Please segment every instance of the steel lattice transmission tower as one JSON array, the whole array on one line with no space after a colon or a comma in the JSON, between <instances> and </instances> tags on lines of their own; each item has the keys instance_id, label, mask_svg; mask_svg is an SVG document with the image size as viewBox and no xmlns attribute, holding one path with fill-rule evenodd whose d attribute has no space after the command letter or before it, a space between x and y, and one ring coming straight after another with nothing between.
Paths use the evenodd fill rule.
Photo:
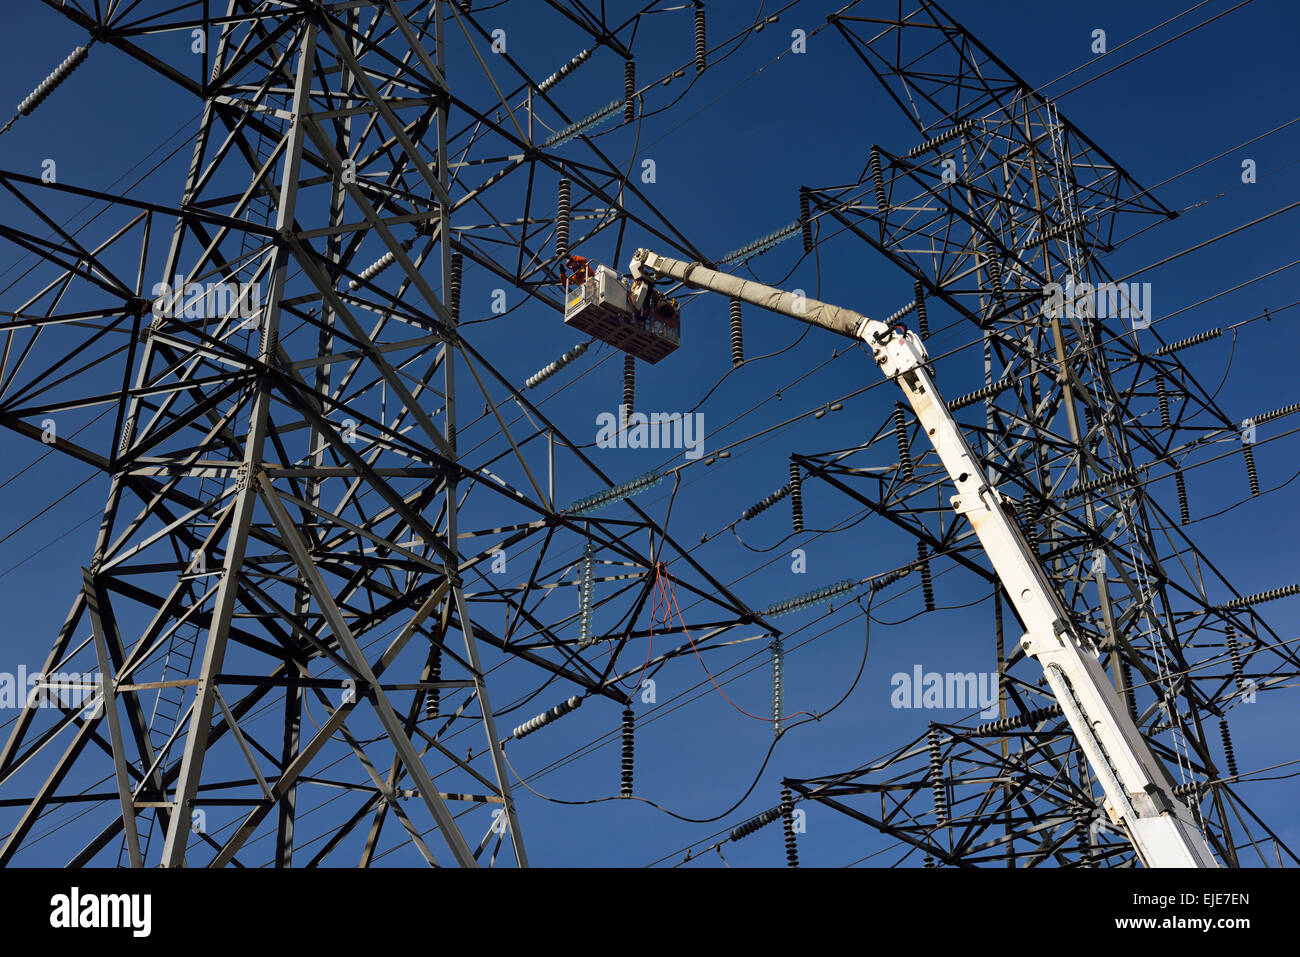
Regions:
<instances>
[{"instance_id":1,"label":"steel lattice transmission tower","mask_svg":"<svg viewBox=\"0 0 1300 957\"><path fill-rule=\"evenodd\" d=\"M923 335L952 310L983 344L983 387L952 402L1002 490L1017 502L1017 517L1074 616L1074 626L1091 638L1137 722L1203 825L1220 860L1236 865L1239 847L1278 839L1237 794L1228 723L1232 707L1295 676L1300 661L1251 607L1278 594L1240 595L1178 527L1189 520L1183 468L1235 442L1242 458L1241 495L1259 493L1249 441L1182 364L1177 353L1215 333L1170 343L1117 309L1045 308L1044 291L1052 284L1112 282L1100 257L1155 220L1174 217L1103 150L934 3L899 4L895 16L879 17L873 4L851 4L831 18L836 29L916 128L918 141L899 152L876 146L856 183L803 190L806 247L818 241L811 230L849 233L902 268L915 283L917 300L903 310ZM1017 650L1019 635L967 523L947 521L936 501L946 489L946 475L900 408L861 450L795 456L804 471L916 535L927 606L933 607L929 568L938 554L986 580L995 593L994 649L999 671L999 720L938 725L868 767L787 782L801 795L840 810L919 851L928 864L1131 864L1133 851L1099 806L1100 789L1035 666ZM1182 513L1175 520L1158 504L1166 490L1177 491ZM971 361L968 350L950 360L935 356L939 374ZM1263 422L1295 410L1244 410ZM893 455L894 469L871 470L883 454Z\"/></svg>"},{"instance_id":2,"label":"steel lattice transmission tower","mask_svg":"<svg viewBox=\"0 0 1300 957\"><path fill-rule=\"evenodd\" d=\"M104 699L94 710L57 698L23 708L0 749L6 824L0 863L43 861L37 839L75 821L73 865L369 864L401 844L431 863L527 862L489 687L499 668L523 669L559 701L574 695L629 706L617 654L637 636L659 564L673 559L675 580L696 601L690 624L705 639L756 616L630 500L594 517L570 506L617 485L481 352L461 320L460 286L473 273L553 309L564 255L599 236L621 255L624 229L690 248L584 133L590 87L562 108L555 86L598 47L615 65L623 120L635 112L628 30L555 7L589 42L553 75L536 81L507 54L484 59L491 37L463 3L230 1L183 3L148 15L134 4L48 3L90 37L89 73L100 57L128 57L192 97L202 110L180 199L110 194L5 171L4 240L38 259L24 293L11 292L1 321L0 424L36 440L54 419L57 450L110 482L96 544L42 672L104 675ZM92 200L106 214L90 241L43 210L69 198ZM200 30L208 41L194 68L179 68L168 55ZM578 608L575 570L581 562L599 597ZM455 44L473 69L449 76L447 49ZM322 791L344 802L321 824ZM180 297L154 292L159 281L179 285Z\"/></svg>"}]
</instances>

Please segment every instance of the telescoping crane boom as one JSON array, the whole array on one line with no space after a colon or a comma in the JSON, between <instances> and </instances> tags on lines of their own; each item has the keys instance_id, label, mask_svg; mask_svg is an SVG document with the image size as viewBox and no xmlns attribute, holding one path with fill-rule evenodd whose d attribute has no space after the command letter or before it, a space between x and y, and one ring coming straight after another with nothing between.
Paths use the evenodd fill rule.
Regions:
<instances>
[{"instance_id":1,"label":"telescoping crane boom","mask_svg":"<svg viewBox=\"0 0 1300 957\"><path fill-rule=\"evenodd\" d=\"M1098 662L1091 640L1076 633L1064 604L1022 534L1005 499L989 481L982 464L950 412L926 367L928 355L920 339L913 333L845 309L706 268L698 262L673 261L642 248L631 259L632 297L659 278L718 293L867 343L883 374L900 386L957 489L950 503L957 514L966 516L1026 629L1020 647L1043 667L1047 681L1105 793L1105 808L1114 823L1124 829L1145 867L1215 867L1219 866L1188 808L1175 796L1172 778L1142 736Z\"/></svg>"}]
</instances>

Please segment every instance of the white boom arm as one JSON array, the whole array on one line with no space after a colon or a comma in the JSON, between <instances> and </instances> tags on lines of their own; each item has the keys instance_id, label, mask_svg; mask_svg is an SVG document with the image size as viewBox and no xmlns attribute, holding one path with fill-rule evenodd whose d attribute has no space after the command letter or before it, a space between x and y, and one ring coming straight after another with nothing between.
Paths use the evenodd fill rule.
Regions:
<instances>
[{"instance_id":1,"label":"white boom arm","mask_svg":"<svg viewBox=\"0 0 1300 957\"><path fill-rule=\"evenodd\" d=\"M1068 612L997 489L990 484L984 469L924 367L929 355L917 335L848 310L702 267L637 250L630 266L634 279L667 278L715 292L866 342L882 372L901 388L958 490L950 501L955 512L967 517L1027 631L1021 640L1022 650L1041 664L1054 695L1105 792L1105 807L1113 822L1124 828L1144 865L1151 867L1219 867L1189 809L1174 795L1172 779L1143 738L1097 660L1092 644L1074 633Z\"/></svg>"}]
</instances>

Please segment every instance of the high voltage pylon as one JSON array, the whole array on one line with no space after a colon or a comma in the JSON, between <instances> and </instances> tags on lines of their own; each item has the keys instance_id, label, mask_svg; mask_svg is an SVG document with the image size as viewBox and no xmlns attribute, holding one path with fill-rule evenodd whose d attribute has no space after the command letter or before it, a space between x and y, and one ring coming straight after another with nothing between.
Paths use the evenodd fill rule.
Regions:
<instances>
[{"instance_id":1,"label":"high voltage pylon","mask_svg":"<svg viewBox=\"0 0 1300 957\"><path fill-rule=\"evenodd\" d=\"M54 420L56 450L110 479L97 541L42 673L102 674L106 694L98 712L62 700L23 707L0 752L0 785L9 809L0 864L41 861L38 837L75 821L73 865L371 864L397 842L432 863L528 861L488 684L501 662L535 670L557 697L609 698L611 726L630 702L617 654L638 637L657 565L672 560L675 580L700 601L691 615L720 631L756 616L693 560L476 348L461 324L461 286L471 271L556 309L563 253L630 228L688 246L616 167L552 98L561 79L592 55L631 62L630 29L585 20L590 45L552 77L535 82L503 51L489 63L476 52L493 40L464 4L228 1L217 9L199 1L149 13L133 4L49 5L88 33L93 49L52 81L111 57L130 57L192 96L201 113L181 196L140 200L4 171L6 241L39 257L24 299L11 292L3 323L0 424L35 439ZM91 198L118 221L92 246L43 211L62 198ZM323 828L303 818L324 805L319 793L347 795L339 820ZM579 518L571 503L609 488L617 508ZM190 69L175 65L173 52L201 32L208 41ZM473 76L447 73L448 46L470 51ZM578 556L587 556L581 602L574 601ZM179 297L155 292L158 280L179 285ZM563 178L564 210L550 194Z\"/></svg>"},{"instance_id":2,"label":"high voltage pylon","mask_svg":"<svg viewBox=\"0 0 1300 957\"><path fill-rule=\"evenodd\" d=\"M905 409L883 408L871 439L846 451L797 450L747 521L789 496L796 534L805 534L803 509L855 502L916 538L893 570L872 568L795 598L764 594L748 605L652 518L636 496L673 476L610 477L546 413L534 390L597 350L567 341L516 382L480 347L462 289L487 282L558 317L568 255L593 253L620 268L636 246L655 245L710 262L648 199L593 133L641 120L645 91L717 68L703 5L682 7L680 64L659 77L636 62L636 14L612 24L579 3L546 6L581 41L535 78L471 4L440 1L180 3L162 12L46 1L88 39L25 101L4 136L17 137L47 97L66 98L102 58L132 58L200 109L180 196L113 194L5 170L1 238L37 263L0 305L0 425L53 448L109 485L99 531L41 674L102 674L105 699L96 710L60 698L22 708L0 745L0 864L44 862L40 841L62 829L72 865L373 865L398 850L433 863L528 863L505 748L557 721L597 721L624 744L619 796L632 797L633 692L624 684L718 637L768 640L778 743L796 709L783 673L793 647L766 618L915 580L929 612L952 567L988 583L999 684L998 718L935 724L876 764L786 781L779 806L742 820L733 837L782 818L793 865L795 803L820 802L916 849L928 864L1129 865L1134 853L1097 805L1100 789L1055 703L1016 649L1019 633L968 525L937 520L934 501L948 486ZM1180 360L1216 331L1166 343L1157 330L1042 308L1044 285L1110 279L1099 257L1169 210L937 5L924 0L885 19L858 2L833 15L822 39L858 56L916 126L916 141L873 148L856 183L801 188L798 220L715 261L740 265L799 235L806 255L844 232L900 266L916 296L893 315L925 336L955 315L983 348L983 386L953 403L1061 593L1224 863L1274 835L1239 795L1230 726L1234 705L1300 674L1300 663L1253 607L1289 590L1240 595L1159 505L1176 493L1183 525L1195 504L1183 474L1233 442L1251 495L1260 483L1239 419L1263 425L1300 409L1222 411ZM71 198L102 208L92 241L46 211ZM502 706L496 670L508 666L537 678L520 705ZM623 652L651 635L688 638L649 660ZM645 625L672 581L687 614ZM734 308L728 372L751 374ZM184 67L174 55L199 31L206 40ZM935 355L939 374L966 361Z\"/></svg>"},{"instance_id":3,"label":"high voltage pylon","mask_svg":"<svg viewBox=\"0 0 1300 957\"><path fill-rule=\"evenodd\" d=\"M812 218L839 226L895 263L915 282L917 298L903 313L944 303L982 340L984 387L953 403L1004 494L1011 493L1023 528L1074 615L1074 627L1090 635L1116 685L1225 864L1236 865L1240 847L1276 839L1237 793L1227 722L1247 694L1293 679L1300 661L1252 608L1272 595L1239 596L1161 506L1155 492L1176 486L1184 525L1189 519L1182 465L1208 456L1208 443L1235 443L1243 460L1240 495L1258 494L1250 442L1237 423L1266 409L1228 416L1180 362L1181 350L1217 336L1217 330L1168 345L1137 311L1047 308L1043 292L1053 284L1111 282L1099 258L1153 218L1174 216L1078 128L936 4L922 0L881 18L865 3L851 4L832 17L832 24L917 129L917 142L873 148L857 184L804 190ZM936 725L888 758L854 770L788 782L799 794L848 814L942 865L1001 864L1121 865L1133 862L1132 849L1099 807L1099 788L1060 712L1017 647L1020 634L1003 616L1004 600L966 523L939 525L933 504L948 476L920 455L927 445L902 422L885 422L872 442L856 453L798 455L809 479L820 480L914 534L922 545L992 582L1000 719ZM876 440L886 447L901 445L898 469L861 478ZM1236 634L1241 650L1227 656L1225 635Z\"/></svg>"}]
</instances>

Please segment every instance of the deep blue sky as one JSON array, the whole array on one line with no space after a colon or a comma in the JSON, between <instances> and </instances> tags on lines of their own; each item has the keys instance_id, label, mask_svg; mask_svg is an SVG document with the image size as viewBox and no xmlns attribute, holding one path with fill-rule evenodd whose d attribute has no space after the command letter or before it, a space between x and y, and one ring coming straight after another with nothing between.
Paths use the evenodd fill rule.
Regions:
<instances>
[{"instance_id":1,"label":"deep blue sky","mask_svg":"<svg viewBox=\"0 0 1300 957\"><path fill-rule=\"evenodd\" d=\"M700 80L676 107L645 122L636 159L654 158L659 182L644 188L659 210L700 247L716 257L794 219L798 186L856 181L872 142L902 154L918 139L884 91L833 30L813 35L806 55L774 59L796 26L812 32L837 5L803 1ZM1144 185L1152 185L1300 115L1293 60L1300 10L1284 0L1259 0L1061 99L1059 109ZM750 800L717 825L686 825L639 803L612 802L577 808L548 804L517 788L525 839L534 864L639 865L653 862L775 803L780 780L849 769L958 714L893 711L888 676L918 663L931 671L991 669L990 615L985 607L935 613L894 628L874 626L868 669L854 697L833 716L785 736ZM0 167L39 175L41 159L56 158L60 181L105 189L194 115L196 104L114 50L96 49L89 62L33 116L0 139ZM770 727L740 715L711 690L681 708L662 704L703 679L696 662L686 658L661 674L655 720L638 734L637 792L685 816L710 817L729 807L748 786L769 744ZM1295 201L1299 123L1163 186L1157 198L1184 216L1148 232L1104 261L1119 276ZM93 539L94 521L58 536L96 511L107 483L99 478L0 546L0 596L5 610L0 669L37 668L75 591ZM1184 2L1052 4L950 1L945 8L1035 86L1091 60L1091 32L1102 27L1112 48L1185 9ZM786 457L855 445L895 398L877 389L837 413L748 445L725 466L691 469L669 526L680 542L692 544L786 481ZM797 350L729 378L705 407L712 449L863 386L877 374L863 356L846 356L801 380L843 343L813 332ZM755 607L844 578L861 576L908 561L908 542L870 521L809 545L809 573L793 577L787 559L753 555L727 536L694 553ZM1192 371L1236 419L1296 402L1297 311L1242 328L1229 361L1229 337L1181 354ZM1296 581L1294 486L1192 526L1193 539L1243 593ZM1296 259L1296 213L1289 213L1139 277L1152 283L1157 318ZM690 409L729 365L724 302L700 299L686 317L682 351L637 379L642 409ZM861 655L862 622L838 614L801 631L799 638L837 627L788 658L787 710L824 709L845 691ZM83 36L45 6L26 2L9 10L0 68L0 94L16 104ZM823 250L821 298L880 316L911 299L911 280L864 246L840 239ZM519 381L577 341L556 315L531 304L470 340L509 376ZM1294 692L1283 691L1233 713L1238 762L1246 770L1296 758L1285 730L1295 718ZM1295 300L1293 269L1189 311L1159 328L1167 341L1238 321ZM511 54L543 76L578 49L573 29L515 0L489 15L511 31ZM805 864L845 865L889 843L826 809L811 805L800 849ZM616 707L594 705L509 750L516 770L528 773L618 725ZM87 474L52 456L0 492L0 536L9 532ZM541 793L574 801L618 792L618 745L610 744L532 782ZM592 441L594 413L617 404L621 362L609 361L554 405L574 440ZM1189 475L1193 518L1245 497L1245 471L1235 462ZM1245 786L1245 798L1287 840L1300 843L1292 781ZM567 88L565 108L579 116L622 94L609 61L592 60L585 90ZM655 64L689 60L689 12L663 12L642 27L666 46ZM1057 93L1231 5L1218 0L1050 89ZM757 356L787 344L797 332L786 320L747 313L747 353ZM723 849L732 865L781 864L779 827ZM1261 484L1271 489L1300 469L1294 438L1258 450ZM625 478L666 463L661 452L609 451L598 464ZM746 711L768 713L766 665L726 689ZM710 36L729 34L753 18L756 2L710 3ZM0 434L1 480L43 451L36 442ZM785 505L741 531L751 545L766 548L786 534ZM808 527L821 528L845 516L844 500L810 492ZM466 276L465 316L486 316L492 280L471 270ZM1283 639L1297 635L1300 599L1266 606L1266 617ZM797 240L755 263L760 277L777 281L795 264ZM967 575L940 579L939 604L959 604L978 595ZM150 181L151 196L174 202L184 167L173 164ZM632 160L630 131L619 129L596 141L616 163ZM555 689L502 723L502 731L566 695ZM948 393L966 391L965 368L940 366ZM880 611L899 619L917 609L914 592ZM813 290L818 279L806 263L784 284ZM662 108L683 86L648 92L647 108ZM971 338L961 327L938 339L932 353ZM641 499L661 520L667 486ZM1259 182L1241 185L1244 158L1256 160ZM463 52L453 56L449 78L474 68ZM754 643L716 658L727 665L761 646ZM1176 515L1172 483L1155 494ZM1284 420L1261 428L1261 439L1294 426ZM11 246L2 246L0 273L18 259ZM61 863L67 846L54 839L48 863ZM102 237L116 220L108 216L88 234ZM57 542L10 572L10 567L55 538ZM386 860L413 864L413 855L399 851ZM190 55L177 37L176 63Z\"/></svg>"}]
</instances>

